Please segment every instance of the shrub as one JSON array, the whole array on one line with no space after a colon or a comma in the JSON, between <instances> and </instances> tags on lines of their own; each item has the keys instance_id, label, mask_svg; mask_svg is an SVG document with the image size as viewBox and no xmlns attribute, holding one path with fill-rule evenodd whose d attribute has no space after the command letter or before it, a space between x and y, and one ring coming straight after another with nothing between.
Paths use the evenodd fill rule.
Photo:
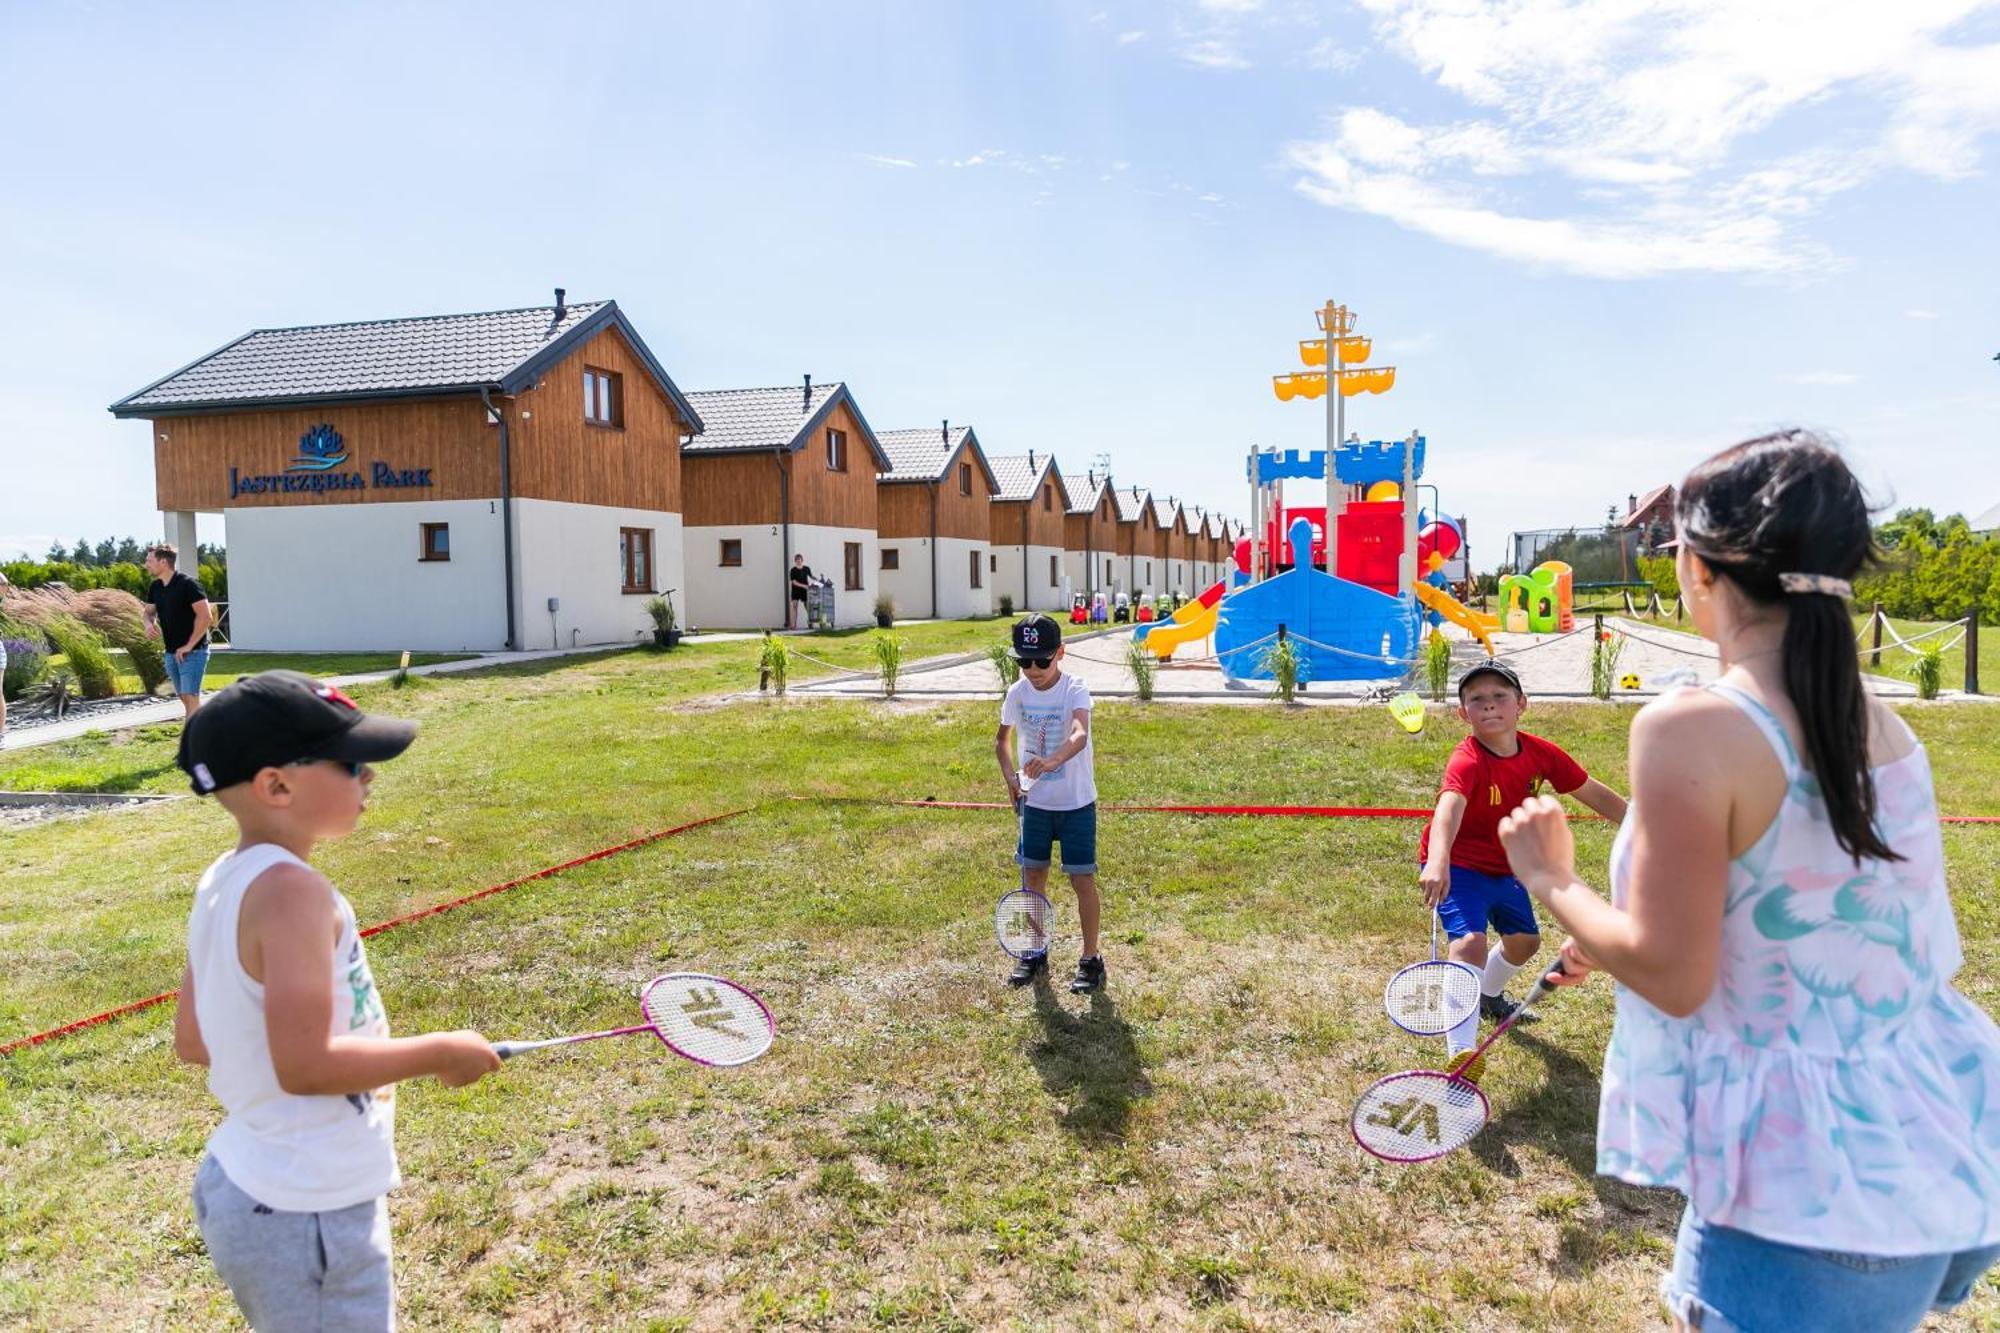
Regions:
<instances>
[{"instance_id":1,"label":"shrub","mask_svg":"<svg viewBox=\"0 0 2000 1333\"><path fill-rule=\"evenodd\" d=\"M1125 663L1127 671L1132 677L1139 701L1149 701L1153 698L1155 669L1152 655L1141 643L1134 641L1128 645Z\"/></svg>"},{"instance_id":2,"label":"shrub","mask_svg":"<svg viewBox=\"0 0 2000 1333\"><path fill-rule=\"evenodd\" d=\"M1012 655L1011 642L990 645L987 650L987 654L999 677L1002 689L1007 689L1020 678L1020 666Z\"/></svg>"},{"instance_id":3,"label":"shrub","mask_svg":"<svg viewBox=\"0 0 2000 1333\"><path fill-rule=\"evenodd\" d=\"M167 680L164 665L166 646L158 639L146 636L143 618L144 604L135 596L118 589L99 589L76 594L69 608L73 615L101 635L111 645L126 653L145 693L153 693Z\"/></svg>"},{"instance_id":4,"label":"shrub","mask_svg":"<svg viewBox=\"0 0 2000 1333\"><path fill-rule=\"evenodd\" d=\"M904 641L886 633L877 633L873 638L873 652L880 671L884 696L893 698L895 694L898 676L904 653Z\"/></svg>"},{"instance_id":5,"label":"shrub","mask_svg":"<svg viewBox=\"0 0 2000 1333\"><path fill-rule=\"evenodd\" d=\"M1940 692L1943 675L1943 651L1941 645L1931 642L1918 649L1915 657L1909 667L1909 672L1916 685L1920 698L1927 700L1935 699Z\"/></svg>"},{"instance_id":6,"label":"shrub","mask_svg":"<svg viewBox=\"0 0 2000 1333\"><path fill-rule=\"evenodd\" d=\"M654 596L646 602L645 609L657 631L670 632L675 628L676 616L674 606L663 596Z\"/></svg>"},{"instance_id":7,"label":"shrub","mask_svg":"<svg viewBox=\"0 0 2000 1333\"><path fill-rule=\"evenodd\" d=\"M887 593L881 593L875 598L874 609L878 624L893 623L896 611L896 605L892 596Z\"/></svg>"},{"instance_id":8,"label":"shrub","mask_svg":"<svg viewBox=\"0 0 2000 1333\"><path fill-rule=\"evenodd\" d=\"M0 678L0 695L7 699L18 699L40 680L47 667L48 654L39 634L32 639L9 634L0 634L0 643L4 643L7 662L4 678Z\"/></svg>"},{"instance_id":9,"label":"shrub","mask_svg":"<svg viewBox=\"0 0 2000 1333\"><path fill-rule=\"evenodd\" d=\"M1609 699L1617 679L1617 664L1625 643L1624 636L1608 630L1598 634L1592 646L1591 669L1591 691L1598 699Z\"/></svg>"},{"instance_id":10,"label":"shrub","mask_svg":"<svg viewBox=\"0 0 2000 1333\"><path fill-rule=\"evenodd\" d=\"M789 668L789 648L785 639L767 631L762 646L759 663L760 680L759 685L760 693L768 684L779 697L786 693Z\"/></svg>"},{"instance_id":11,"label":"shrub","mask_svg":"<svg viewBox=\"0 0 2000 1333\"><path fill-rule=\"evenodd\" d=\"M67 660L67 666L73 674L85 699L108 699L116 693L116 674L104 638L72 615L50 617L45 630L52 644Z\"/></svg>"},{"instance_id":12,"label":"shrub","mask_svg":"<svg viewBox=\"0 0 2000 1333\"><path fill-rule=\"evenodd\" d=\"M1446 698L1451 672L1451 644L1440 631L1433 629L1426 645L1424 662L1427 686L1434 700L1442 701Z\"/></svg>"},{"instance_id":13,"label":"shrub","mask_svg":"<svg viewBox=\"0 0 2000 1333\"><path fill-rule=\"evenodd\" d=\"M1295 640L1286 636L1266 649L1260 658L1260 669L1269 671L1276 686L1278 697L1285 704L1293 703L1300 679L1303 657Z\"/></svg>"},{"instance_id":14,"label":"shrub","mask_svg":"<svg viewBox=\"0 0 2000 1333\"><path fill-rule=\"evenodd\" d=\"M1002 594L999 598L999 615L1010 619L1014 614L1014 602L1011 594Z\"/></svg>"}]
</instances>

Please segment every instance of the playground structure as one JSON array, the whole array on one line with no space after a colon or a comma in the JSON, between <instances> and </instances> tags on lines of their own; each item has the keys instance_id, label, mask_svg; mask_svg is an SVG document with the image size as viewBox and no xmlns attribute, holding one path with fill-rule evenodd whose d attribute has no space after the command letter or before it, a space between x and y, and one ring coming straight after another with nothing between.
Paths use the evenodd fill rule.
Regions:
<instances>
[{"instance_id":1,"label":"playground structure","mask_svg":"<svg viewBox=\"0 0 2000 1333\"><path fill-rule=\"evenodd\" d=\"M1509 633L1569 632L1574 627L1573 598L1573 572L1566 562L1550 560L1526 574L1510 574L1499 579L1497 589L1502 606L1501 625Z\"/></svg>"},{"instance_id":2,"label":"playground structure","mask_svg":"<svg viewBox=\"0 0 2000 1333\"><path fill-rule=\"evenodd\" d=\"M1327 399L1327 448L1309 451L1253 449L1247 464L1251 505L1250 537L1237 543L1234 571L1164 622L1135 629L1134 640L1164 662L1183 644L1211 641L1222 670L1231 681L1271 678L1264 656L1279 639L1290 639L1299 655L1301 680L1359 680L1400 676L1414 660L1423 624L1456 623L1492 651L1496 618L1473 612L1451 595L1443 567L1465 547L1462 523L1422 513L1414 502L1427 442L1415 432L1401 441L1344 440L1346 397L1387 391L1395 385L1395 367L1367 367L1373 340L1354 333L1354 312L1329 301L1316 315L1325 337L1299 341L1301 362L1322 369L1273 377L1278 399ZM1324 485L1324 506L1287 508L1282 499L1287 479Z\"/></svg>"}]
</instances>

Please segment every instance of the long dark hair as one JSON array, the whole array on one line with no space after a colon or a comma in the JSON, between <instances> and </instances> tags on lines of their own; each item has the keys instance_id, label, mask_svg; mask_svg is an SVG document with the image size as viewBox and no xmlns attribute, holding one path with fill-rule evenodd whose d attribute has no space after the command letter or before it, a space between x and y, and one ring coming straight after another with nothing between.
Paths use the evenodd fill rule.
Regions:
<instances>
[{"instance_id":1,"label":"long dark hair","mask_svg":"<svg viewBox=\"0 0 2000 1333\"><path fill-rule=\"evenodd\" d=\"M1779 579L1785 573L1818 574L1849 581L1875 560L1868 503L1856 478L1828 442L1808 431L1789 430L1742 442L1700 463L1684 480L1675 509L1680 539L1756 604L1784 604L1790 613L1781 648L1784 686L1800 718L1808 763L1827 807L1831 827L1840 846L1855 858L1900 859L1875 828L1876 796L1868 759L1868 711L1846 599L1823 593L1787 593Z\"/></svg>"}]
</instances>

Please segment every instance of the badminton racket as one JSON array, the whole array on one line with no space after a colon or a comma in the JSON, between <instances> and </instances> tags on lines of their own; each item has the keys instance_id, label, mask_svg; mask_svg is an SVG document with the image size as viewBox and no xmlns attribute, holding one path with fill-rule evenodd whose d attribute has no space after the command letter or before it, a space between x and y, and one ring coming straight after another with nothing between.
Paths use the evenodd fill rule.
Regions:
<instances>
[{"instance_id":1,"label":"badminton racket","mask_svg":"<svg viewBox=\"0 0 2000 1333\"><path fill-rule=\"evenodd\" d=\"M1384 1077L1367 1087L1357 1102L1350 1118L1350 1130L1360 1148L1383 1160L1406 1163L1433 1160L1465 1146L1485 1127L1492 1113L1485 1091L1463 1073L1413 1070ZM1488 1049L1552 990L1546 971L1512 1014L1499 1024L1471 1054L1454 1062L1454 1070L1477 1069ZM1557 975L1565 970L1560 960L1552 970Z\"/></svg>"},{"instance_id":2,"label":"badminton racket","mask_svg":"<svg viewBox=\"0 0 2000 1333\"><path fill-rule=\"evenodd\" d=\"M640 1033L651 1033L676 1054L696 1063L717 1068L747 1064L767 1053L776 1032L769 1010L755 993L728 979L697 973L669 973L650 980L640 994L645 1023L537 1041L513 1041L494 1043L494 1050L503 1060L530 1051Z\"/></svg>"},{"instance_id":3,"label":"badminton racket","mask_svg":"<svg viewBox=\"0 0 2000 1333\"><path fill-rule=\"evenodd\" d=\"M1017 819L1017 862L1019 866L1019 885L1000 899L995 910L996 937L1003 951L1017 960L1029 960L1047 955L1054 921L1054 906L1045 895L1028 887L1025 860L1025 814L1027 793L1035 780L1022 773L1017 775L1017 784L1022 794L1016 803ZM1044 741L1046 732L1038 732Z\"/></svg>"},{"instance_id":4,"label":"badminton racket","mask_svg":"<svg viewBox=\"0 0 2000 1333\"><path fill-rule=\"evenodd\" d=\"M1384 993L1384 1007L1391 1020L1404 1030L1421 1036L1436 1036L1450 1031L1475 1013L1480 999L1480 975L1468 965L1454 960L1438 959L1438 916L1435 910L1430 911L1431 959L1402 968L1389 980Z\"/></svg>"}]
</instances>

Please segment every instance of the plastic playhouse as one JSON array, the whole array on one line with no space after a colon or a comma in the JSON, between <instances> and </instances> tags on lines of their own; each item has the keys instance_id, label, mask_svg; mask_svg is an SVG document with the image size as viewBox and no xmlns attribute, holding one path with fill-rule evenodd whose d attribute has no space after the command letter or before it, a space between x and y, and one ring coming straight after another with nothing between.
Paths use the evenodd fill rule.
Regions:
<instances>
[{"instance_id":1,"label":"plastic playhouse","mask_svg":"<svg viewBox=\"0 0 2000 1333\"><path fill-rule=\"evenodd\" d=\"M1546 561L1528 573L1507 575L1498 580L1497 591L1503 609L1501 616L1502 627L1509 633L1569 632L1574 626L1573 605L1573 577L1571 567L1563 561Z\"/></svg>"}]
</instances>

